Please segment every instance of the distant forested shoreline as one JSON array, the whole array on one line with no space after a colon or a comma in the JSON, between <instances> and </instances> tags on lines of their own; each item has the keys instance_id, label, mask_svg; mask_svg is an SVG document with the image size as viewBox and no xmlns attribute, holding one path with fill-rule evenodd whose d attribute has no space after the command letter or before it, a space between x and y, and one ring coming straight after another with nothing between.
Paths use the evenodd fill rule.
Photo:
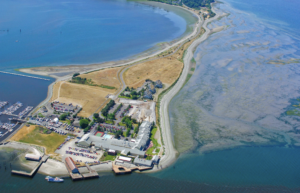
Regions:
<instances>
[{"instance_id":1,"label":"distant forested shoreline","mask_svg":"<svg viewBox=\"0 0 300 193\"><path fill-rule=\"evenodd\" d=\"M151 0L149 1L153 1L165 3L173 5L182 5L183 2L186 6L187 6L191 8L198 9L200 9L200 7L206 7L210 9L211 7L211 3L215 2L215 0Z\"/></svg>"}]
</instances>

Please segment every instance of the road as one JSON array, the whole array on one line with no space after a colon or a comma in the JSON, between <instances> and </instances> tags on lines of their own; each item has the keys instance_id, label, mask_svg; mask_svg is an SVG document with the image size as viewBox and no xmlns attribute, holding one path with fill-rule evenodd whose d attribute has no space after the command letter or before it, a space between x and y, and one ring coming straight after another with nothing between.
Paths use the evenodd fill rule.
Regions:
<instances>
[{"instance_id":1,"label":"road","mask_svg":"<svg viewBox=\"0 0 300 193\"><path fill-rule=\"evenodd\" d=\"M160 164L163 168L167 167L173 163L176 159L176 155L177 151L174 147L172 137L169 119L169 115L168 110L169 104L172 99L180 90L183 86L187 77L190 68L189 67L191 64L191 60L193 57L193 50L202 42L207 39L211 31L211 30L207 28L207 24L220 17L220 16L212 7L212 9L216 14L216 16L207 20L201 22L202 26L206 31L201 37L193 42L188 48L186 52L186 54L184 58L184 68L180 77L177 82L171 90L165 95L163 97L161 101L160 111L161 129L163 140L164 142L165 154L162 158L160 162Z\"/></svg>"}]
</instances>

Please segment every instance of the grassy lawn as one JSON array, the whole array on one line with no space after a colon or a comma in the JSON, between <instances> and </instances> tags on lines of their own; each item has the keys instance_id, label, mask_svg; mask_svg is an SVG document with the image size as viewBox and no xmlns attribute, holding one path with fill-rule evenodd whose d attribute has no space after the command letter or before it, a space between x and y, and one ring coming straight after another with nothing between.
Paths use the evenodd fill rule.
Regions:
<instances>
[{"instance_id":1,"label":"grassy lawn","mask_svg":"<svg viewBox=\"0 0 300 193\"><path fill-rule=\"evenodd\" d=\"M105 123L108 124L114 124L114 121L110 120L106 120Z\"/></svg>"},{"instance_id":2,"label":"grassy lawn","mask_svg":"<svg viewBox=\"0 0 300 193\"><path fill-rule=\"evenodd\" d=\"M71 121L67 119L64 121L60 120L60 122L64 123L68 123L66 124L71 125Z\"/></svg>"},{"instance_id":3,"label":"grassy lawn","mask_svg":"<svg viewBox=\"0 0 300 193\"><path fill-rule=\"evenodd\" d=\"M108 155L107 151L106 153L105 151L103 155L100 159L100 161L110 161L108 160L113 161L116 159L116 155Z\"/></svg>"},{"instance_id":4,"label":"grassy lawn","mask_svg":"<svg viewBox=\"0 0 300 193\"><path fill-rule=\"evenodd\" d=\"M52 154L64 141L66 137L65 135L60 135L56 133L46 134L45 133L45 128L40 127L31 125L30 127L35 127L33 128L32 128L31 132L21 136L17 141L25 143L33 144L42 146L46 147L46 153L48 154ZM18 132L22 131L23 127L22 129ZM16 136L18 134L17 132Z\"/></svg>"},{"instance_id":5,"label":"grassy lawn","mask_svg":"<svg viewBox=\"0 0 300 193\"><path fill-rule=\"evenodd\" d=\"M157 128L155 127L154 127L151 132L150 140L152 141L153 145L153 147L149 148L146 153L148 155L158 155L156 154L160 151L157 152L157 149L155 152L157 153L151 153L155 150L154 149L161 147L160 146L157 141L154 137L156 132L157 132Z\"/></svg>"},{"instance_id":6,"label":"grassy lawn","mask_svg":"<svg viewBox=\"0 0 300 193\"><path fill-rule=\"evenodd\" d=\"M43 118L45 117L43 114L39 113L38 112L38 117Z\"/></svg>"}]
</instances>

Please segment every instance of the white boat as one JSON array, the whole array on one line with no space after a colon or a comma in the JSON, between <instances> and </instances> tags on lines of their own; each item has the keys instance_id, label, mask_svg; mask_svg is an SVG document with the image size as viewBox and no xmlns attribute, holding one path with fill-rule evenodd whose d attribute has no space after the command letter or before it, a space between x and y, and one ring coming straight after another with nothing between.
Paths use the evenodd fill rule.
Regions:
<instances>
[{"instance_id":1,"label":"white boat","mask_svg":"<svg viewBox=\"0 0 300 193\"><path fill-rule=\"evenodd\" d=\"M49 182L64 182L64 180L60 178L56 177L54 178L50 176L47 176L45 179Z\"/></svg>"}]
</instances>

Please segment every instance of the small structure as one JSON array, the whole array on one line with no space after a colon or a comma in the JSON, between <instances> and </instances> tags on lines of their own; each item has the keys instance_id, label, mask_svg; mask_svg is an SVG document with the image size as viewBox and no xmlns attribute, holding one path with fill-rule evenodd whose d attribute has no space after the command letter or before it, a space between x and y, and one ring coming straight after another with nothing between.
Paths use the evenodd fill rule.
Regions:
<instances>
[{"instance_id":1,"label":"small structure","mask_svg":"<svg viewBox=\"0 0 300 193\"><path fill-rule=\"evenodd\" d=\"M157 155L156 155L154 156L153 156L152 160L154 165L155 163L157 165L159 162L160 157Z\"/></svg>"},{"instance_id":2,"label":"small structure","mask_svg":"<svg viewBox=\"0 0 300 193\"><path fill-rule=\"evenodd\" d=\"M134 160L134 164L138 166L142 166L151 167L153 166L153 161L151 160L141 159L137 156Z\"/></svg>"},{"instance_id":3,"label":"small structure","mask_svg":"<svg viewBox=\"0 0 300 193\"><path fill-rule=\"evenodd\" d=\"M108 155L116 155L116 151L111 149L108 150Z\"/></svg>"},{"instance_id":4,"label":"small structure","mask_svg":"<svg viewBox=\"0 0 300 193\"><path fill-rule=\"evenodd\" d=\"M126 162L131 162L132 158L121 156L119 156L118 159L119 160Z\"/></svg>"},{"instance_id":5,"label":"small structure","mask_svg":"<svg viewBox=\"0 0 300 193\"><path fill-rule=\"evenodd\" d=\"M132 93L129 91L124 91L123 95L124 93L125 97L126 95L130 95Z\"/></svg>"},{"instance_id":6,"label":"small structure","mask_svg":"<svg viewBox=\"0 0 300 193\"><path fill-rule=\"evenodd\" d=\"M70 157L66 157L65 160L67 166L70 172L71 171L73 173L79 173L79 171L72 158Z\"/></svg>"},{"instance_id":7,"label":"small structure","mask_svg":"<svg viewBox=\"0 0 300 193\"><path fill-rule=\"evenodd\" d=\"M80 122L76 120L76 121L73 122L72 125L79 128L80 126Z\"/></svg>"},{"instance_id":8,"label":"small structure","mask_svg":"<svg viewBox=\"0 0 300 193\"><path fill-rule=\"evenodd\" d=\"M155 83L155 87L158 88L162 88L163 86L162 82L159 80L158 79Z\"/></svg>"},{"instance_id":9,"label":"small structure","mask_svg":"<svg viewBox=\"0 0 300 193\"><path fill-rule=\"evenodd\" d=\"M57 124L59 121L59 119L57 117L53 119L53 122Z\"/></svg>"},{"instance_id":10,"label":"small structure","mask_svg":"<svg viewBox=\"0 0 300 193\"><path fill-rule=\"evenodd\" d=\"M41 156L32 154L26 154L25 157L27 160L40 161L41 160Z\"/></svg>"}]
</instances>

